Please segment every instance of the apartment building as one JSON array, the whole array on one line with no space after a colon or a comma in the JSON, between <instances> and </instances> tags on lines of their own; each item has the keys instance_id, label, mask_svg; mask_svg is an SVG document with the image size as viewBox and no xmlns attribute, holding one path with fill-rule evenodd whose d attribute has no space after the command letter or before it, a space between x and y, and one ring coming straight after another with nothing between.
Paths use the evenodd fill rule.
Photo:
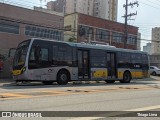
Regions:
<instances>
[{"instance_id":1,"label":"apartment building","mask_svg":"<svg viewBox=\"0 0 160 120\"><path fill-rule=\"evenodd\" d=\"M64 13L65 7L65 1L67 0L58 0L54 1L51 1L47 2L47 9L58 12L63 13Z\"/></svg>"},{"instance_id":2,"label":"apartment building","mask_svg":"<svg viewBox=\"0 0 160 120\"><path fill-rule=\"evenodd\" d=\"M152 41L151 44L152 42L151 49L151 54L160 54L160 27L154 27L156 28L152 28Z\"/></svg>"},{"instance_id":3,"label":"apartment building","mask_svg":"<svg viewBox=\"0 0 160 120\"><path fill-rule=\"evenodd\" d=\"M124 48L124 24L112 21L99 18L87 15L80 13L71 13L73 14L69 14L64 17L64 27L71 30L65 32L65 41L69 41L72 38L74 38L75 42L83 42L99 44L116 46L116 47L120 48ZM127 48L130 49L137 49L137 43L138 29L137 27L128 25L128 34L129 34L127 42Z\"/></svg>"},{"instance_id":4,"label":"apartment building","mask_svg":"<svg viewBox=\"0 0 160 120\"><path fill-rule=\"evenodd\" d=\"M118 0L94 0L94 11L93 9L94 13L93 11L93 16L102 18L114 21L117 21L117 16L118 4Z\"/></svg>"},{"instance_id":5,"label":"apartment building","mask_svg":"<svg viewBox=\"0 0 160 120\"><path fill-rule=\"evenodd\" d=\"M141 50L141 33L138 33L137 42L137 50Z\"/></svg>"},{"instance_id":6,"label":"apartment building","mask_svg":"<svg viewBox=\"0 0 160 120\"><path fill-rule=\"evenodd\" d=\"M151 54L151 43L147 43L146 46L143 46L143 51L149 53L147 54Z\"/></svg>"},{"instance_id":7,"label":"apartment building","mask_svg":"<svg viewBox=\"0 0 160 120\"><path fill-rule=\"evenodd\" d=\"M154 54L150 55L149 59L150 57L150 65L152 66L156 66L160 68L160 54Z\"/></svg>"},{"instance_id":8,"label":"apartment building","mask_svg":"<svg viewBox=\"0 0 160 120\"><path fill-rule=\"evenodd\" d=\"M76 12L85 14L101 18L114 21L117 21L117 16L118 4L118 0L55 0L57 1L52 1L47 3L47 8L51 10L53 10L58 12L62 12L62 11L66 13L64 14L70 14Z\"/></svg>"}]
</instances>

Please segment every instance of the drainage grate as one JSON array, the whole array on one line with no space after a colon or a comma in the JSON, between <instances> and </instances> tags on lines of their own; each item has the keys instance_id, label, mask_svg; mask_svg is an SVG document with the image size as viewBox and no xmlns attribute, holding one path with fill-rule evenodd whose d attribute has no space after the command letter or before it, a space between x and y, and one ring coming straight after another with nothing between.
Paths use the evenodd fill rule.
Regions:
<instances>
[{"instance_id":1,"label":"drainage grate","mask_svg":"<svg viewBox=\"0 0 160 120\"><path fill-rule=\"evenodd\" d=\"M79 92L90 92L92 91L84 90L67 90L67 92L74 92L72 93Z\"/></svg>"},{"instance_id":2,"label":"drainage grate","mask_svg":"<svg viewBox=\"0 0 160 120\"><path fill-rule=\"evenodd\" d=\"M0 98L8 98L5 96L1 95Z\"/></svg>"}]
</instances>

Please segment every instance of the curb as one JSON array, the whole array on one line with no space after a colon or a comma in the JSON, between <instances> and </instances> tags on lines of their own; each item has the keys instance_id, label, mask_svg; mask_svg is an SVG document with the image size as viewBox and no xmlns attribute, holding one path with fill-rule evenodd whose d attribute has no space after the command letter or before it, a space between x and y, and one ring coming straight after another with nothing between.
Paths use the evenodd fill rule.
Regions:
<instances>
[{"instance_id":1,"label":"curb","mask_svg":"<svg viewBox=\"0 0 160 120\"><path fill-rule=\"evenodd\" d=\"M10 78L11 79L5 78L0 78L0 83L9 83L14 81L14 80Z\"/></svg>"}]
</instances>

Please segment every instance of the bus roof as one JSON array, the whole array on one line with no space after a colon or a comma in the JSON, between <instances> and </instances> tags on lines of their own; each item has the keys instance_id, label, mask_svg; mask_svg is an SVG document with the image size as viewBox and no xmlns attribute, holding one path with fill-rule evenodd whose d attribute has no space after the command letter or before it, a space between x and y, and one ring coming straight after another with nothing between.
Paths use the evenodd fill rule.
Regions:
<instances>
[{"instance_id":1,"label":"bus roof","mask_svg":"<svg viewBox=\"0 0 160 120\"><path fill-rule=\"evenodd\" d=\"M129 52L138 53L149 54L146 52L137 50L125 49L121 48L117 48L114 46L106 45L96 44L82 43L75 43L71 42L59 41L46 39L36 38L32 38L32 40L36 40L49 41L54 42L65 43L71 46L81 48L94 49L109 50L118 51Z\"/></svg>"}]
</instances>

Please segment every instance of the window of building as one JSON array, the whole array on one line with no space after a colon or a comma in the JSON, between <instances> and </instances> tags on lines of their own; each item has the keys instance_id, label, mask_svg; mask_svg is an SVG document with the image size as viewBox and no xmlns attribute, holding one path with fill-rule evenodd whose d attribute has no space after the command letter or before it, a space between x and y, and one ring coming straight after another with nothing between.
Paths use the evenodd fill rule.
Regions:
<instances>
[{"instance_id":1,"label":"window of building","mask_svg":"<svg viewBox=\"0 0 160 120\"><path fill-rule=\"evenodd\" d=\"M30 36L44 38L52 39L60 41L62 40L62 31L60 31L56 30L43 27L34 26L28 25L26 25L25 28L25 35Z\"/></svg>"},{"instance_id":2,"label":"window of building","mask_svg":"<svg viewBox=\"0 0 160 120\"><path fill-rule=\"evenodd\" d=\"M81 32L84 32L84 36L86 37L93 36L93 28L86 26L80 26L80 29L84 31Z\"/></svg>"},{"instance_id":3,"label":"window of building","mask_svg":"<svg viewBox=\"0 0 160 120\"><path fill-rule=\"evenodd\" d=\"M109 31L100 29L96 29L96 38L98 39L105 40L109 40Z\"/></svg>"},{"instance_id":4,"label":"window of building","mask_svg":"<svg viewBox=\"0 0 160 120\"><path fill-rule=\"evenodd\" d=\"M134 45L136 45L136 40L138 39L134 36L128 36L127 44Z\"/></svg>"},{"instance_id":5,"label":"window of building","mask_svg":"<svg viewBox=\"0 0 160 120\"><path fill-rule=\"evenodd\" d=\"M123 34L121 33L113 32L112 35L112 41L118 43L122 43L123 41L122 42L123 36Z\"/></svg>"},{"instance_id":6,"label":"window of building","mask_svg":"<svg viewBox=\"0 0 160 120\"><path fill-rule=\"evenodd\" d=\"M0 20L0 32L4 32L8 33L19 34L19 31L20 27L19 23L14 22L10 21Z\"/></svg>"}]
</instances>

